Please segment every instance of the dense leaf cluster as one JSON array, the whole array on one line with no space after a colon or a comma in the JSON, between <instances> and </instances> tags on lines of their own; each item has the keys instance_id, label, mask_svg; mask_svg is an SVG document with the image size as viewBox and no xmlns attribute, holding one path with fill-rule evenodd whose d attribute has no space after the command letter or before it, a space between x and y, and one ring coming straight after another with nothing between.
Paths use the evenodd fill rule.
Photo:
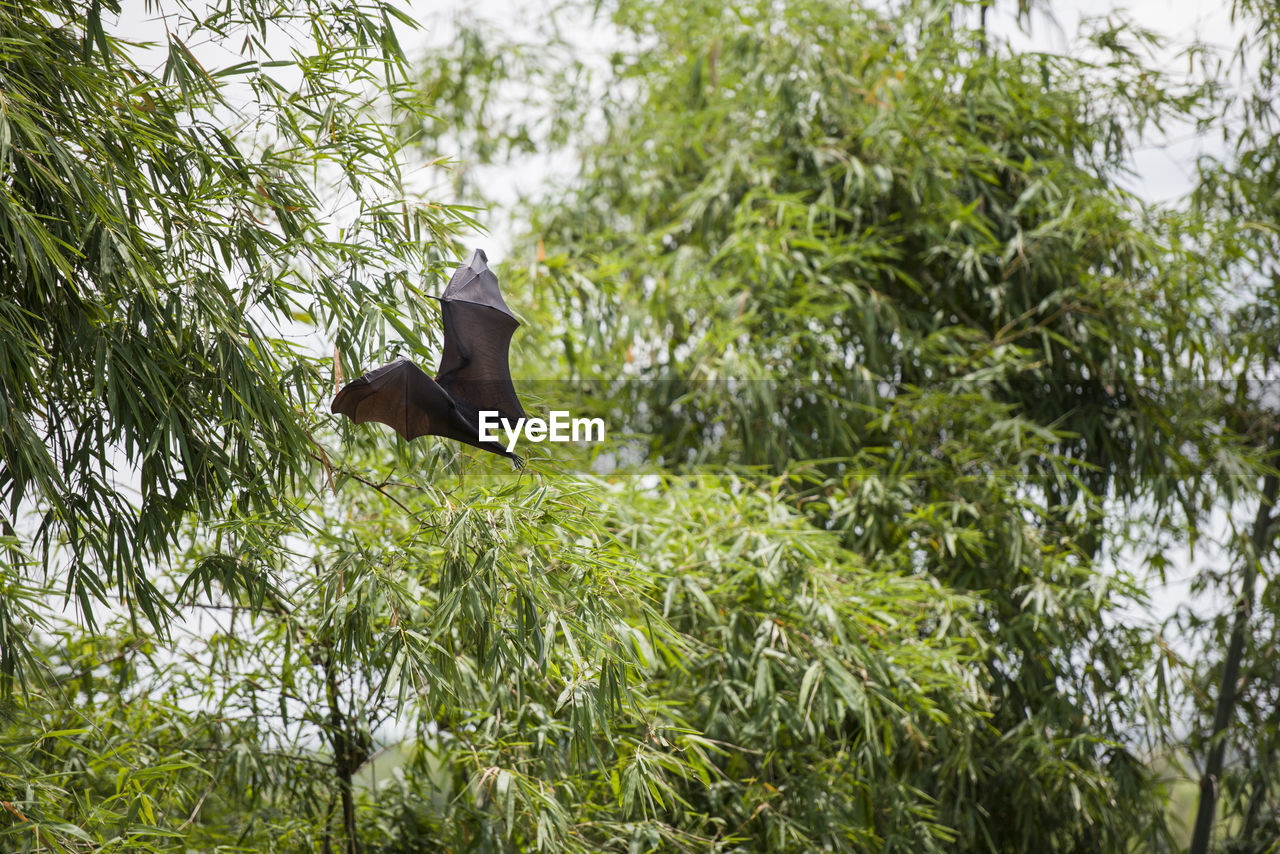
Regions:
<instances>
[{"instance_id":1,"label":"dense leaf cluster","mask_svg":"<svg viewBox=\"0 0 1280 854\"><path fill-rule=\"evenodd\" d=\"M251 1L175 17L158 48L123 42L110 4L0 4L0 494L6 505L0 597L0 665L25 679L0 704L0 848L28 851L1171 851L1187 839L1188 757L1230 744L1218 836L1234 850L1266 850L1275 821L1274 589L1265 583L1274 527L1256 499L1275 413L1262 389L1274 352L1269 230L1235 228L1234 216L1273 221L1267 98L1245 100L1239 160L1205 167L1194 209L1159 209L1127 194L1118 183L1144 128L1203 115L1215 86L1180 86L1146 66L1147 33L1104 21L1073 57L1015 52L991 38L985 7L907 2L874 9L816 0L717 3L620 0L585 22L613 51L606 64L580 59L554 29L582 9L557 9L546 45L519 47L480 27L427 57L411 87L393 27L407 19L388 5L262 7ZM452 146L472 162L454 173L465 203L484 204L481 170L529 155L579 159L577 178L525 210L526 230L500 275L524 325L516 342L516 381L540 407L574 395L628 431L635 456L596 476L550 453L521 475L487 467L444 441L404 444L369 426L337 427L325 414L329 336L348 375L401 346L429 360L427 301L469 208L413 202L397 166L414 149L433 165ZM1246 593L1217 619L1176 622L1211 650L1202 666L1140 616L1175 547L1210 540L1215 510L1246 521L1219 580ZM1238 633L1245 660L1226 738L1190 717L1216 696L1218 649ZM56 614L64 593L98 629ZM1223 299L1232 275L1263 287ZM239 51L216 68L200 43Z\"/></svg>"},{"instance_id":2,"label":"dense leaf cluster","mask_svg":"<svg viewBox=\"0 0 1280 854\"><path fill-rule=\"evenodd\" d=\"M312 466L311 439L297 412L314 400L315 360L289 333L296 318L324 317L362 336L364 311L397 302L395 282L425 263L423 249L444 240L451 221L437 210L405 203L387 130L345 95L355 86L378 85L403 61L391 27L394 11L382 4L268 10L249 4L214 10L198 21L175 15L167 43L146 48L111 35L121 10L114 3L22 2L0 5L0 175L0 497L8 508L9 562L42 565L88 617L110 596L126 601L160 627L168 605L147 578L154 561L164 561L191 515L234 524L249 538L257 519L278 514L282 496ZM206 68L187 44L243 33L242 55L230 66ZM294 21L308 21L312 58L304 62L268 62ZM329 220L337 200L354 208L341 235ZM5 638L23 631L6 618ZM5 644L10 657L22 644Z\"/></svg>"}]
</instances>

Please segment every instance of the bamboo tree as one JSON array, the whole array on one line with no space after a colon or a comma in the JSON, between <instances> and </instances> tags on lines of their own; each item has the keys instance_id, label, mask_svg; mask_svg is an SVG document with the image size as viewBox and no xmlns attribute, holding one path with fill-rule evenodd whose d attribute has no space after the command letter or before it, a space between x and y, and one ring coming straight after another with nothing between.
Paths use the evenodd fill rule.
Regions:
<instances>
[{"instance_id":1,"label":"bamboo tree","mask_svg":"<svg viewBox=\"0 0 1280 854\"><path fill-rule=\"evenodd\" d=\"M400 187L398 146L368 107L385 96L394 99L406 65L393 28L409 19L387 2L222 5L199 14L185 7L167 10L165 42L151 47L122 38L121 7L110 0L1 3L0 168L6 187L0 202L0 497L5 507L4 607L0 607L4 690L24 660L25 638L41 622L35 600L65 595L89 623L106 607L120 606L162 630L174 604L152 581L152 566L169 560L192 519L218 525L219 535L268 562L290 513L290 492L310 481L316 450L307 413L324 390L328 367L293 335L306 324L319 324L335 335L347 359L367 346L373 326L441 257L460 218L444 208L417 202ZM282 43L297 38L295 59L271 61Z\"/></svg>"},{"instance_id":2,"label":"bamboo tree","mask_svg":"<svg viewBox=\"0 0 1280 854\"><path fill-rule=\"evenodd\" d=\"M1276 202L1277 116L1274 100L1280 33L1274 6L1243 1L1232 5L1234 18L1245 23L1236 49L1226 58L1213 57L1215 75L1247 70L1241 86L1224 87L1217 102L1226 154L1201 159L1193 210L1213 228L1214 259L1230 308L1216 332L1223 338L1223 373L1230 379L1221 383L1222 421L1258 450L1264 472L1261 494L1235 487L1234 481L1252 482L1250 474L1217 478L1224 505L1237 506L1247 500L1259 501L1248 536L1232 549L1238 566L1220 576L1205 575L1204 589L1219 590L1232 609L1188 624L1205 630L1206 664L1195 673L1203 719L1194 731L1190 749L1204 761L1199 802L1190 851L1209 851L1216 838L1233 850L1264 851L1273 844L1280 827L1280 813L1274 795L1280 785L1274 761L1280 738L1272 712L1278 695L1274 654L1278 609L1274 584L1266 583L1268 558L1274 552L1276 480L1274 470L1276 407L1271 391L1276 368L1277 249L1275 225L1280 219Z\"/></svg>"},{"instance_id":3,"label":"bamboo tree","mask_svg":"<svg viewBox=\"0 0 1280 854\"><path fill-rule=\"evenodd\" d=\"M36 397L3 396L10 555L0 606L0 657L40 677L0 705L0 846L141 850L801 851L1114 850L1173 847L1155 763L1166 755L1173 702L1157 640L1120 608L1143 603L1142 579L1098 561L1126 542L1159 555L1164 535L1186 536L1219 487L1256 471L1216 390L1186 380L1216 364L1206 269L1195 217L1140 206L1114 182L1137 127L1196 107L1197 92L1168 88L1140 60L1146 33L1111 25L1094 34L1094 58L1021 55L949 19L955 7L908 3L887 11L817 1L679 4L628 0L607 8L618 47L603 81L564 59L554 39L522 57L474 31L426 62L422 91L403 89L388 7L297 8L317 57L297 62L301 88L255 57L268 46L257 7L216 11L189 32L248 31L248 65L195 62L177 28L167 75L146 76L90 5L13 48L52 54L2 69L18 83L41 66L112 92L77 124L55 103L3 115L46 134L5 161L22 202L67 168L58 216L10 205L12 235L52 228L71 272L17 274L28 248L3 256L24 299L55 295L67 312L0 312L18 335L0 343L7 365L67 370ZM407 444L308 414L327 399L327 364L289 336L318 326L336 339L347 374L398 348L435 355L419 331L459 214L406 199L387 163L402 155L372 103L413 111L400 125L435 161L452 139L477 158L571 144L585 169L570 189L536 207L503 284L526 320L516 352L522 388L551 400L590 379L601 411L650 440L638 468L600 479L548 457L520 476L483 477L445 441ZM89 634L45 610L38 563L83 601L127 599L177 640L126 614ZM540 114L500 97L513 75L523 90L594 92L600 112ZM141 504L102 472L114 442L140 456ZM263 115L234 132L220 123L236 105L218 82L243 77ZM325 220L332 198L359 198L358 215L336 238ZM87 175L113 169L126 192L97 194ZM129 172L126 141L163 140ZM145 534L141 548L107 554L108 545ZM1125 530L1115 508L1144 522ZM32 507L46 528L21 526Z\"/></svg>"},{"instance_id":4,"label":"bamboo tree","mask_svg":"<svg viewBox=\"0 0 1280 854\"><path fill-rule=\"evenodd\" d=\"M1098 565L1120 528L1105 501L1145 509L1141 545L1154 548L1158 532L1185 538L1207 499L1201 459L1238 462L1232 435L1215 445L1216 413L1193 380L1216 358L1202 315L1213 299L1175 213L1144 208L1115 183L1140 127L1197 110L1202 92L1162 85L1142 58L1150 33L1108 25L1071 56L1020 55L952 22L951 4L900 4L892 13L823 2L718 5L623 2L608 9L622 35L610 79L576 102L604 105L577 122L602 132L581 150L585 174L535 210L528 242L535 290L585 321L559 339L573 378L627 376L609 416L650 437L650 460L676 473L740 465L740 476L780 477L816 528L843 533L845 546L875 566L900 552L946 589L976 596L989 650L981 683L991 698L991 742L968 747L970 784L939 773L926 788L964 848L1099 850L1168 837L1161 786L1146 759L1167 750L1171 717L1164 659L1152 634L1105 614L1105 603L1144 602L1143 579ZM521 53L502 44L480 52L478 35L465 49L503 60L467 64L471 88L497 86ZM423 85L438 93L455 86L456 58L430 62ZM540 131L553 146L557 128L520 115L512 139ZM492 96L461 102L458 124L494 126L466 113ZM521 80L558 54L535 49ZM580 85L576 74L552 74L545 85ZM787 847L761 829L753 845Z\"/></svg>"},{"instance_id":5,"label":"bamboo tree","mask_svg":"<svg viewBox=\"0 0 1280 854\"><path fill-rule=\"evenodd\" d=\"M1235 602L1231 632L1222 667L1222 675L1214 712L1210 748L1200 786L1199 800L1189 854L1205 854L1208 850L1228 741L1226 732L1232 721L1238 696L1241 692L1241 664L1245 643L1255 605L1255 589L1259 566L1270 551L1274 540L1272 512L1280 485L1280 477L1270 472L1264 481L1250 537L1250 547L1246 555L1240 590ZM1272 434L1270 445L1274 450L1276 436Z\"/></svg>"}]
</instances>

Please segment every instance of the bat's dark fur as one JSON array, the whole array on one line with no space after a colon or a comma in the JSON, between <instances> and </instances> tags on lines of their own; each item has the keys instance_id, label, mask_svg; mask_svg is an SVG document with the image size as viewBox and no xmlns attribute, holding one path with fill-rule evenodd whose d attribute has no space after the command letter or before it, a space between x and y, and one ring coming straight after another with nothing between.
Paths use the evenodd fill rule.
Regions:
<instances>
[{"instance_id":1,"label":"bat's dark fur","mask_svg":"<svg viewBox=\"0 0 1280 854\"><path fill-rule=\"evenodd\" d=\"M424 435L442 435L512 459L519 465L522 461L499 443L479 441L478 411L495 410L511 423L526 416L516 395L509 369L509 343L519 323L503 301L496 276L488 269L486 255L478 248L455 272L440 299L443 314L444 348L438 372L434 380L409 360L402 357L345 385L334 398L330 409L361 423L374 421L389 425L408 441Z\"/></svg>"}]
</instances>

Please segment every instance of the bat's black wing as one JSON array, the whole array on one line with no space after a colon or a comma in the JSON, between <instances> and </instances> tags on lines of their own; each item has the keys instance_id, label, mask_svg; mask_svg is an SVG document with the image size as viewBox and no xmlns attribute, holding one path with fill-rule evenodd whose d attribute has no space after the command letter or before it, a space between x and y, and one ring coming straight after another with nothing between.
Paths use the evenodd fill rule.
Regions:
<instances>
[{"instance_id":1,"label":"bat's black wing","mask_svg":"<svg viewBox=\"0 0 1280 854\"><path fill-rule=\"evenodd\" d=\"M520 325L503 300L497 278L488 268L486 255L478 248L455 272L441 298L444 332L444 348L436 380L448 394L475 410L496 411L511 421L526 418L514 388L509 367L509 344L515 329Z\"/></svg>"},{"instance_id":2,"label":"bat's black wing","mask_svg":"<svg viewBox=\"0 0 1280 854\"><path fill-rule=\"evenodd\" d=\"M455 409L449 397L434 380L412 362L402 357L349 383L341 389L331 404L331 411L346 415L358 423L377 422L389 425L404 438L410 440L426 435L441 435L438 428L450 420L450 410Z\"/></svg>"},{"instance_id":3,"label":"bat's black wing","mask_svg":"<svg viewBox=\"0 0 1280 854\"><path fill-rule=\"evenodd\" d=\"M436 435L454 439L517 460L497 442L481 442L475 417L458 406L441 386L412 362L402 357L349 383L340 390L331 404L331 412L346 415L359 424L372 421L389 425L408 441L426 435Z\"/></svg>"}]
</instances>

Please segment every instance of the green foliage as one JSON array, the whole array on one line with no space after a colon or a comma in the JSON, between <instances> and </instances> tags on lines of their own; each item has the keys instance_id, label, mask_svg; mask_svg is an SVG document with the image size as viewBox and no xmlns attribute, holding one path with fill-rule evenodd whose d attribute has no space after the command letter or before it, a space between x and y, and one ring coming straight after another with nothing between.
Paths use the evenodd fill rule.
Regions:
<instances>
[{"instance_id":1,"label":"green foliage","mask_svg":"<svg viewBox=\"0 0 1280 854\"><path fill-rule=\"evenodd\" d=\"M1209 568L1197 577L1194 588L1199 595L1219 595L1225 606L1207 613L1182 612L1175 625L1215 652L1192 668L1198 717L1187 743L1199 771L1215 784L1200 791L1199 835L1191 841L1193 854L1209 849L1211 841L1227 852L1270 851L1280 830L1280 770L1275 766L1280 734L1274 712L1280 686L1276 678L1275 647L1280 614L1273 581L1277 530L1274 508L1267 506L1265 486L1260 500L1252 488L1236 501L1250 505L1250 513L1231 517L1222 545L1230 563ZM1222 280L1226 309L1213 326L1223 341L1224 378L1219 384L1223 421L1247 440L1269 470L1276 469L1277 407L1274 385L1280 330L1280 269L1276 263L1278 217L1275 166L1280 159L1275 133L1277 119L1274 92L1280 22L1273 7L1246 1L1233 4L1233 16L1243 24L1241 39L1224 70L1244 72L1240 86L1226 87L1216 103L1225 155L1201 157L1192 211L1204 221Z\"/></svg>"},{"instance_id":2,"label":"green foliage","mask_svg":"<svg viewBox=\"0 0 1280 854\"><path fill-rule=\"evenodd\" d=\"M786 18L765 27L767 8L746 3L732 12L685 4L674 17L627 3L642 39L657 39L665 50L644 52L624 72L642 84L643 102L613 120L606 143L588 152L592 175L575 203L537 223L546 243L580 257L579 244L611 253L602 275L583 271L605 291L582 300L581 310L629 317L609 356L639 345L658 348L640 369L696 377L801 381L809 400L748 400L743 415L709 399L697 402L735 426L732 434L750 442L767 413L778 411L798 458L841 456L858 447L860 430L834 430L831 415L880 397L879 380L894 388L959 379L1064 435L1061 450L1079 461L1075 473L1100 495L1115 476L1129 492L1135 474L1160 468L1170 454L1137 386L1172 369L1168 357L1187 344L1145 305L1196 297L1173 289L1163 273L1159 235L1145 229L1135 203L1109 183L1126 143L1112 128L1117 111L1144 106L1143 93L1107 93L1102 74L1125 69L1120 57L1111 69L1044 55L977 57L970 34L937 25L912 38L915 10L906 6L902 24L834 4L793 4ZM777 464L782 449L747 449L747 460ZM635 293L647 297L634 312L618 311Z\"/></svg>"},{"instance_id":3,"label":"green foliage","mask_svg":"<svg viewBox=\"0 0 1280 854\"><path fill-rule=\"evenodd\" d=\"M1248 384L1196 384L1224 366L1267 364L1265 312L1239 350L1214 340L1221 281L1237 263L1267 265L1266 244L1206 237L1265 194L1224 168L1189 213L1144 206L1116 183L1143 128L1200 112L1207 87L1178 89L1143 63L1149 34L1107 22L1075 57L1016 53L959 24L967 6L906 3L880 10L812 0L718 4L622 0L591 22L611 40L608 68L576 57L565 41L515 48L478 27L422 63L420 86L406 87L391 7L226 7L170 30L158 72L101 22L106 6L5 5L0 140L6 195L0 202L0 488L8 506L0 594L0 664L27 679L0 707L0 848L37 851L1104 851L1172 849L1166 783L1179 704L1175 652L1143 624L1145 567L1115 558L1133 552L1158 572L1172 544L1195 542L1208 509L1252 498L1260 418ZM398 182L406 140L435 158L454 145L473 161L455 173L465 194L473 168L522 156L581 159L581 175L528 212L527 263L499 270L521 317L515 373L595 393L594 407L642 438L646 458L631 472L585 477L552 456L513 476L436 441L407 445L368 425L340 428L312 415L329 393L314 330L330 334L348 376L401 346L430 362L430 302L463 210L412 202ZM1248 750L1223 799L1255 836L1271 826L1272 742ZM1271 732L1274 686L1254 671L1239 714ZM1274 611L1270 586L1249 658L1265 667ZM204 38L243 49L220 69L186 49ZM289 65L259 61L299 24L302 46ZM64 591L99 630L92 634L48 606Z\"/></svg>"},{"instance_id":4,"label":"green foliage","mask_svg":"<svg viewBox=\"0 0 1280 854\"><path fill-rule=\"evenodd\" d=\"M1206 337L1211 292L1179 216L1144 207L1115 183L1140 129L1199 108L1203 90L1176 90L1142 64L1148 34L1108 24L1095 31L1087 58L986 51L985 36L950 24L938 6L905 4L888 12L823 3L709 5L625 2L610 10L622 36L600 107L584 109L578 123L604 133L579 145L585 169L579 182L535 211L531 236L548 257L531 268L534 293L582 322L556 330L570 377L611 382L621 364L611 418L651 437L651 458L671 467L745 464L781 479L806 517L875 565L923 574L975 598L986 654L979 683L993 705L964 785L932 770L925 785L960 848L1113 850L1163 837L1163 791L1146 762L1164 749L1171 704L1164 654L1148 632L1124 624L1116 614L1146 601L1137 577L1095 562L1130 535L1158 558L1163 534L1181 538L1217 495L1204 467L1233 475L1243 469L1236 439L1218 429L1213 403L1193 381L1221 364ZM500 43L487 53L503 62L467 66L475 104L477 81L500 90L519 55ZM1138 533L1107 513L1106 500L1143 511L1148 527ZM448 91L447 62L433 61L426 72L430 91ZM801 843L762 835L757 848ZM553 71L548 87L578 78ZM520 135L538 123L521 117Z\"/></svg>"},{"instance_id":5,"label":"green foliage","mask_svg":"<svg viewBox=\"0 0 1280 854\"><path fill-rule=\"evenodd\" d=\"M172 605L147 577L154 562L164 561L193 513L243 542L246 551L272 551L270 518L288 510L287 495L310 477L314 447L305 416L320 389L315 359L289 331L300 321L334 323L345 352L367 339L369 320L391 307L446 242L457 219L442 209L413 203L400 188L396 145L352 89L390 87L376 97L397 96L404 62L391 25L404 17L388 4L297 4L268 11L252 3L226 5L198 19L179 12L169 24L166 43L146 48L113 35L117 3L7 2L0 7L0 173L0 498L6 507L7 561L15 570L36 561L59 594L64 591L91 622L98 603L120 602L162 629ZM226 47L243 38L230 64L206 67L191 47L211 38ZM300 21L306 24L293 61L266 61ZM13 675L17 654L6 652L4 679ZM20 638L24 629L6 621L5 638Z\"/></svg>"},{"instance_id":6,"label":"green foliage","mask_svg":"<svg viewBox=\"0 0 1280 854\"><path fill-rule=\"evenodd\" d=\"M20 710L38 720L43 739L14 748L22 763L18 776L40 787L21 801L30 821L7 829L20 844L43 836L73 845L77 829L105 843L116 825L134 828L139 791L154 835L137 834L131 845L212 847L229 835L241 850L321 850L336 824L333 770L353 748L360 766L386 736L409 738L408 760L359 807L365 844L388 850L454 849L625 850L634 843L701 851L709 843L799 848L848 838L924 846L949 836L926 793L909 784L889 792L857 782L863 775L925 778L940 769L959 777L970 737L986 713L967 666L980 651L964 600L939 595L930 582L863 566L831 534L815 530L778 494L707 480L640 489L600 484L564 489L468 481L383 492L348 483L345 520L329 520L314 532L315 554L280 591L279 605L254 611L223 600L186 628L201 644L179 643L176 657L141 640L47 650L57 682L26 696ZM824 767L850 786L823 784ZM44 822L31 801L61 822Z\"/></svg>"}]
</instances>

